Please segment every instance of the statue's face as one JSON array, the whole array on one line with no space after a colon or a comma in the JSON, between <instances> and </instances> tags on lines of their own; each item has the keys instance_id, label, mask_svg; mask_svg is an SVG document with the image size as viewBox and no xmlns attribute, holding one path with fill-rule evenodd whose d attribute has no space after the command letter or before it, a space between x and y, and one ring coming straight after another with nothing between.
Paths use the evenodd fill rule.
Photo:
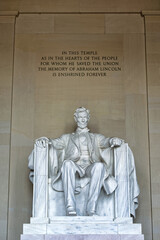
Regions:
<instances>
[{"instance_id":1,"label":"statue's face","mask_svg":"<svg viewBox=\"0 0 160 240\"><path fill-rule=\"evenodd\" d=\"M87 127L88 122L89 120L87 112L83 111L85 112L82 112L78 113L78 117L76 118L77 126L83 129L83 128Z\"/></svg>"}]
</instances>

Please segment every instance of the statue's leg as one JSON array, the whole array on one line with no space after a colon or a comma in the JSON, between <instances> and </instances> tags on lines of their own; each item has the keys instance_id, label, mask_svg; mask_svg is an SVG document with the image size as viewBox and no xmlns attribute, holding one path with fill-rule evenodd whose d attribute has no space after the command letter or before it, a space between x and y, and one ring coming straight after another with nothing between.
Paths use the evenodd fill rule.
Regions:
<instances>
[{"instance_id":1,"label":"statue's leg","mask_svg":"<svg viewBox=\"0 0 160 240\"><path fill-rule=\"evenodd\" d=\"M98 199L103 183L105 175L105 167L103 163L99 162L98 162L90 165L86 170L86 174L89 178L90 176L90 184L88 197L87 210L88 215L92 215L96 214L96 206Z\"/></svg>"},{"instance_id":2,"label":"statue's leg","mask_svg":"<svg viewBox=\"0 0 160 240\"><path fill-rule=\"evenodd\" d=\"M67 213L67 215L74 216L72 215L76 215L76 204L74 192L75 192L75 176L76 170L72 161L68 160L65 160L63 164L61 169L62 175L62 179L64 192L65 200L65 205Z\"/></svg>"}]
</instances>

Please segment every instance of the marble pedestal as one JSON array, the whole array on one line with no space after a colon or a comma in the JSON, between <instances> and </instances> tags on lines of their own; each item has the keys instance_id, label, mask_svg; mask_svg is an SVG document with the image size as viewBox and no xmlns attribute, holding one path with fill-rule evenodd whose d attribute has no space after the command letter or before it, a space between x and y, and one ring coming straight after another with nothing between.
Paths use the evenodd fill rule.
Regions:
<instances>
[{"instance_id":1,"label":"marble pedestal","mask_svg":"<svg viewBox=\"0 0 160 240\"><path fill-rule=\"evenodd\" d=\"M144 236L143 235L129 234L122 234L118 235L108 234L100 234L102 235L96 234L86 234L70 235L66 235L62 234L64 235L23 235L21 236L21 240L144 240Z\"/></svg>"},{"instance_id":2,"label":"marble pedestal","mask_svg":"<svg viewBox=\"0 0 160 240\"><path fill-rule=\"evenodd\" d=\"M49 223L45 222L41 223L36 219L31 219L31 224L23 224L23 235L21 235L21 240L59 240L63 239L76 240L88 240L92 239L103 240L144 240L144 236L142 234L141 224L135 224L132 222L132 218L118 218L114 220L106 217L100 217L96 216L92 217L82 217L78 216L76 217L54 217L52 220L51 218Z\"/></svg>"}]
</instances>

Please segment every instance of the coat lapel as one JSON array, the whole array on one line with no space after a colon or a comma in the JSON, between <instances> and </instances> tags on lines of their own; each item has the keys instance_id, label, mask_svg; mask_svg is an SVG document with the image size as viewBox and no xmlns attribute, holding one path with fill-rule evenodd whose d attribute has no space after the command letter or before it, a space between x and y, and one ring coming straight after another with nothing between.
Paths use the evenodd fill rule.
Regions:
<instances>
[{"instance_id":1,"label":"coat lapel","mask_svg":"<svg viewBox=\"0 0 160 240\"><path fill-rule=\"evenodd\" d=\"M79 138L78 134L74 133L72 133L71 138L72 141L78 149L79 151L80 147Z\"/></svg>"},{"instance_id":2,"label":"coat lapel","mask_svg":"<svg viewBox=\"0 0 160 240\"><path fill-rule=\"evenodd\" d=\"M87 140L89 153L91 157L93 150L94 152L94 142L95 140L93 134L87 133L86 134ZM80 148L79 135L75 133L72 133L71 138L72 141L75 145L80 152Z\"/></svg>"},{"instance_id":3,"label":"coat lapel","mask_svg":"<svg viewBox=\"0 0 160 240\"><path fill-rule=\"evenodd\" d=\"M87 136L88 148L90 155L91 156L94 149L93 150L94 144L94 138L92 134L88 133L85 135Z\"/></svg>"}]
</instances>

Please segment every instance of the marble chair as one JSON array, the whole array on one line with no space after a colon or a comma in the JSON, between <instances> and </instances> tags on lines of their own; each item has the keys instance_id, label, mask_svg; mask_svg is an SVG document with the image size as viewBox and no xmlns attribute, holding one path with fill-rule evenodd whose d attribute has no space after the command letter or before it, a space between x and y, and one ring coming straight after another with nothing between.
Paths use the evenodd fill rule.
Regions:
<instances>
[{"instance_id":1,"label":"marble chair","mask_svg":"<svg viewBox=\"0 0 160 240\"><path fill-rule=\"evenodd\" d=\"M105 216L110 219L135 217L135 211L138 206L138 201L139 189L137 181L136 174L134 159L132 152L126 142L120 146L122 147L112 148L110 156L111 165L109 170L110 174L114 176L118 184L116 190L111 194L107 196L102 187L101 193L98 200L96 212L99 216ZM51 165L48 152L49 152L49 144L44 148L37 147L35 143L34 149L29 158L29 168L31 169L30 178L33 183L33 196L32 221L36 223L51 222L55 216L66 216L66 213L64 201L64 193L53 190L51 186L51 180L52 176ZM76 207L77 215L82 216L86 216L86 206L88 193L89 183L85 185L84 182L89 182L87 178L83 180L84 187L82 185L80 193L76 195Z\"/></svg>"}]
</instances>

